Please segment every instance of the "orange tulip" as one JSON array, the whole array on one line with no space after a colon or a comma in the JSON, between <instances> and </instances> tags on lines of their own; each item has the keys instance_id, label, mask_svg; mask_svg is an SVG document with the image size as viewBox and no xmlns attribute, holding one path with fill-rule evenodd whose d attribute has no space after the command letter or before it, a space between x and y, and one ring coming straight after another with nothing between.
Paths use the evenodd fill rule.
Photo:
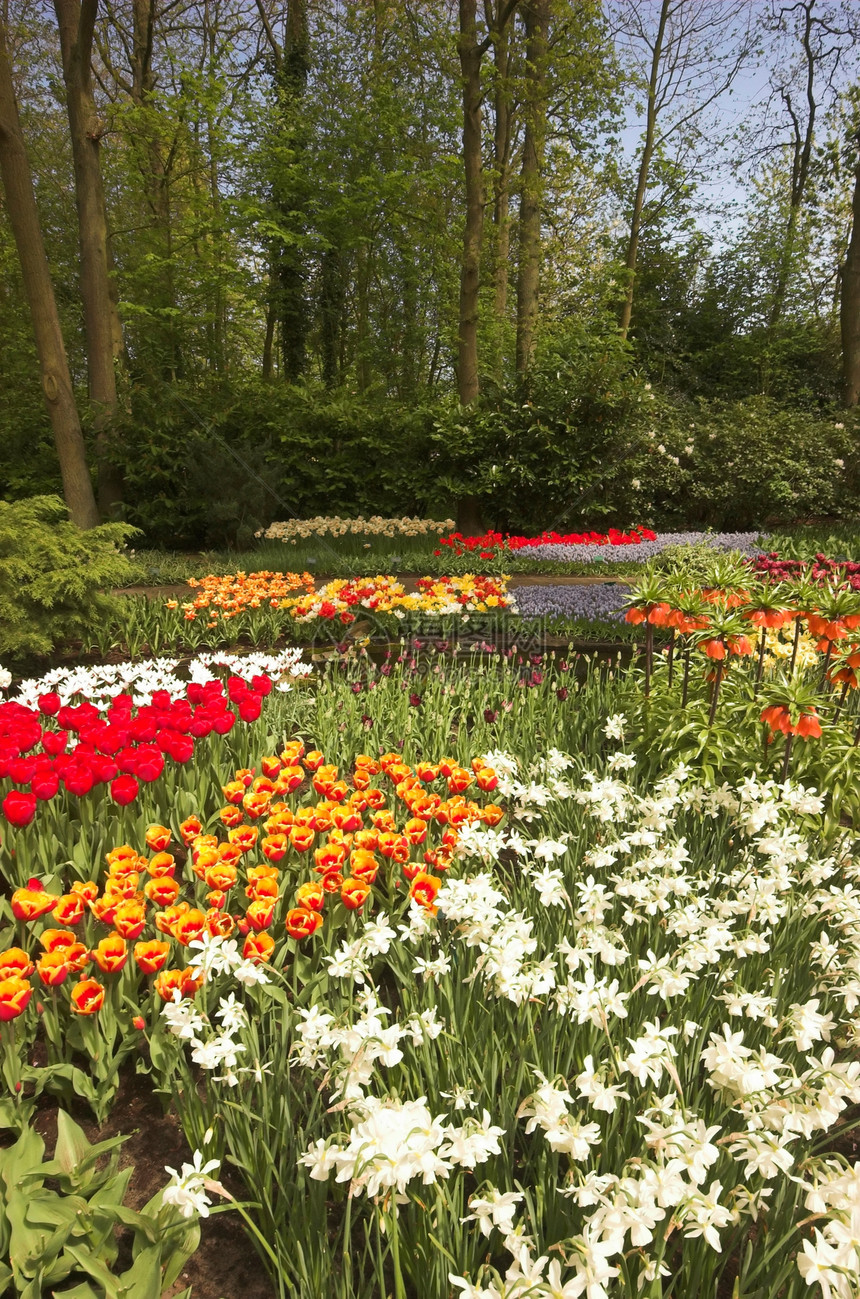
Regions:
<instances>
[{"instance_id":1,"label":"orange tulip","mask_svg":"<svg viewBox=\"0 0 860 1299\"><path fill-rule=\"evenodd\" d=\"M309 881L301 885L296 892L296 900L299 907L315 911L322 911L324 906L325 892L321 884L313 881Z\"/></svg>"},{"instance_id":2,"label":"orange tulip","mask_svg":"<svg viewBox=\"0 0 860 1299\"><path fill-rule=\"evenodd\" d=\"M71 988L71 1009L76 1013L86 1016L96 1014L102 1007L105 996L105 987L94 979L83 979Z\"/></svg>"},{"instance_id":3,"label":"orange tulip","mask_svg":"<svg viewBox=\"0 0 860 1299\"><path fill-rule=\"evenodd\" d=\"M226 892L235 885L237 876L236 867L220 861L206 870L204 878L208 888Z\"/></svg>"},{"instance_id":4,"label":"orange tulip","mask_svg":"<svg viewBox=\"0 0 860 1299\"><path fill-rule=\"evenodd\" d=\"M499 823L504 817L504 812L502 808L497 805L487 804L482 808L481 818L486 825L493 827Z\"/></svg>"},{"instance_id":5,"label":"orange tulip","mask_svg":"<svg viewBox=\"0 0 860 1299\"><path fill-rule=\"evenodd\" d=\"M146 869L150 877L157 878L171 877L175 874L176 864L174 855L160 850L147 864Z\"/></svg>"},{"instance_id":6,"label":"orange tulip","mask_svg":"<svg viewBox=\"0 0 860 1299\"><path fill-rule=\"evenodd\" d=\"M175 903L180 891L179 883L175 879L166 876L153 878L144 886L144 894L152 902L161 907L168 907Z\"/></svg>"},{"instance_id":7,"label":"orange tulip","mask_svg":"<svg viewBox=\"0 0 860 1299\"><path fill-rule=\"evenodd\" d=\"M379 836L378 850L382 855L402 864L409 860L409 844L407 839L393 831L383 831Z\"/></svg>"},{"instance_id":8,"label":"orange tulip","mask_svg":"<svg viewBox=\"0 0 860 1299\"><path fill-rule=\"evenodd\" d=\"M160 940L150 940L136 943L133 950L134 959L139 968L144 974L151 975L160 972L166 963L170 950L170 943Z\"/></svg>"},{"instance_id":9,"label":"orange tulip","mask_svg":"<svg viewBox=\"0 0 860 1299\"><path fill-rule=\"evenodd\" d=\"M182 822L180 826L180 832L184 845L189 846L196 837L202 833L202 824L197 816L191 815Z\"/></svg>"},{"instance_id":10,"label":"orange tulip","mask_svg":"<svg viewBox=\"0 0 860 1299\"><path fill-rule=\"evenodd\" d=\"M125 965L128 958L128 951L126 942L117 934L111 934L101 940L91 952L92 958L104 973L118 973Z\"/></svg>"},{"instance_id":11,"label":"orange tulip","mask_svg":"<svg viewBox=\"0 0 860 1299\"><path fill-rule=\"evenodd\" d=\"M53 929L49 928L42 931L38 939L45 952L53 952L65 949L76 944L77 939L73 931L64 929ZM0 957L0 964L3 964L2 957Z\"/></svg>"},{"instance_id":12,"label":"orange tulip","mask_svg":"<svg viewBox=\"0 0 860 1299\"><path fill-rule=\"evenodd\" d=\"M32 879L27 887L15 889L11 898L11 909L16 919L26 922L31 922L53 910L59 900L58 896L46 892L40 882Z\"/></svg>"},{"instance_id":13,"label":"orange tulip","mask_svg":"<svg viewBox=\"0 0 860 1299\"><path fill-rule=\"evenodd\" d=\"M260 846L263 854L270 862L279 862L285 856L289 843L287 834L280 832L263 837Z\"/></svg>"},{"instance_id":14,"label":"orange tulip","mask_svg":"<svg viewBox=\"0 0 860 1299\"><path fill-rule=\"evenodd\" d=\"M244 854L252 850L258 841L259 833L257 827L239 826L229 830L228 837L230 843L240 848Z\"/></svg>"},{"instance_id":15,"label":"orange tulip","mask_svg":"<svg viewBox=\"0 0 860 1299\"><path fill-rule=\"evenodd\" d=\"M425 841L428 829L428 823L423 819L419 817L413 817L403 826L403 834L409 843L415 845L420 845Z\"/></svg>"},{"instance_id":16,"label":"orange tulip","mask_svg":"<svg viewBox=\"0 0 860 1299\"><path fill-rule=\"evenodd\" d=\"M435 912L435 899L438 893L441 881L434 876L422 871L415 876L411 884L409 896L421 906L428 910Z\"/></svg>"},{"instance_id":17,"label":"orange tulip","mask_svg":"<svg viewBox=\"0 0 860 1299\"><path fill-rule=\"evenodd\" d=\"M190 908L181 915L172 926L172 934L183 946L187 946L191 941L200 938L206 923L206 919L203 912L195 908Z\"/></svg>"},{"instance_id":18,"label":"orange tulip","mask_svg":"<svg viewBox=\"0 0 860 1299\"><path fill-rule=\"evenodd\" d=\"M168 907L165 910L156 914L154 918L156 928L163 933L172 934L174 926L177 922L190 908L188 901L184 901Z\"/></svg>"},{"instance_id":19,"label":"orange tulip","mask_svg":"<svg viewBox=\"0 0 860 1299\"><path fill-rule=\"evenodd\" d=\"M290 841L294 849L299 852L307 852L314 843L315 836L315 832L308 827L299 825L294 825L290 828L289 835Z\"/></svg>"},{"instance_id":20,"label":"orange tulip","mask_svg":"<svg viewBox=\"0 0 860 1299\"><path fill-rule=\"evenodd\" d=\"M241 826L243 822L243 814L241 808L230 805L226 805L218 814L223 825L231 829Z\"/></svg>"},{"instance_id":21,"label":"orange tulip","mask_svg":"<svg viewBox=\"0 0 860 1299\"><path fill-rule=\"evenodd\" d=\"M303 907L298 907L288 911L285 921L285 926L288 934L296 940L300 940L313 934L323 922L322 917L319 913Z\"/></svg>"},{"instance_id":22,"label":"orange tulip","mask_svg":"<svg viewBox=\"0 0 860 1299\"><path fill-rule=\"evenodd\" d=\"M5 980L14 977L25 979L31 975L34 969L34 965L27 953L19 947L12 947L0 953L0 980Z\"/></svg>"},{"instance_id":23,"label":"orange tulip","mask_svg":"<svg viewBox=\"0 0 860 1299\"><path fill-rule=\"evenodd\" d=\"M279 892L279 885L276 878L265 876L259 876L250 882L245 891L248 897L255 900L265 898L277 899Z\"/></svg>"},{"instance_id":24,"label":"orange tulip","mask_svg":"<svg viewBox=\"0 0 860 1299\"><path fill-rule=\"evenodd\" d=\"M132 940L138 938L146 923L146 915L143 905L135 900L127 900L117 907L114 918L115 929L122 938Z\"/></svg>"},{"instance_id":25,"label":"orange tulip","mask_svg":"<svg viewBox=\"0 0 860 1299\"><path fill-rule=\"evenodd\" d=\"M350 854L350 868L353 876L369 885L373 883L378 873L379 865L377 860L373 853L362 849L357 849Z\"/></svg>"},{"instance_id":26,"label":"orange tulip","mask_svg":"<svg viewBox=\"0 0 860 1299\"><path fill-rule=\"evenodd\" d=\"M0 980L0 1021L5 1022L18 1017L25 1011L32 995L32 988L29 982L18 975L11 975Z\"/></svg>"},{"instance_id":27,"label":"orange tulip","mask_svg":"<svg viewBox=\"0 0 860 1299\"><path fill-rule=\"evenodd\" d=\"M36 970L42 983L50 987L57 987L65 980L69 973L69 967L65 959L64 950L51 951L47 952L36 962Z\"/></svg>"},{"instance_id":28,"label":"orange tulip","mask_svg":"<svg viewBox=\"0 0 860 1299\"><path fill-rule=\"evenodd\" d=\"M171 841L171 834L170 830L162 825L155 824L149 826L146 831L145 837L145 841L149 849L158 853L165 851Z\"/></svg>"},{"instance_id":29,"label":"orange tulip","mask_svg":"<svg viewBox=\"0 0 860 1299\"><path fill-rule=\"evenodd\" d=\"M246 922L255 930L262 930L267 928L272 924L275 902L272 898L261 898L250 903L245 914Z\"/></svg>"},{"instance_id":30,"label":"orange tulip","mask_svg":"<svg viewBox=\"0 0 860 1299\"><path fill-rule=\"evenodd\" d=\"M219 908L214 906L207 911L205 927L207 932L212 936L228 937L233 933L235 926L233 917Z\"/></svg>"},{"instance_id":31,"label":"orange tulip","mask_svg":"<svg viewBox=\"0 0 860 1299\"><path fill-rule=\"evenodd\" d=\"M156 993L165 1001L174 1001L173 991L182 993L183 971L176 969L162 970L158 973L153 985Z\"/></svg>"},{"instance_id":32,"label":"orange tulip","mask_svg":"<svg viewBox=\"0 0 860 1299\"><path fill-rule=\"evenodd\" d=\"M361 908L371 892L370 886L361 879L350 877L343 881L340 892L341 900L346 908L353 910L357 910Z\"/></svg>"},{"instance_id":33,"label":"orange tulip","mask_svg":"<svg viewBox=\"0 0 860 1299\"><path fill-rule=\"evenodd\" d=\"M228 803L235 805L240 805L246 793L245 784L239 780L230 782L226 785L222 786L222 792Z\"/></svg>"},{"instance_id":34,"label":"orange tulip","mask_svg":"<svg viewBox=\"0 0 860 1299\"><path fill-rule=\"evenodd\" d=\"M85 900L79 893L69 893L60 897L53 909L53 915L56 921L62 925L77 925L83 917L85 909Z\"/></svg>"},{"instance_id":35,"label":"orange tulip","mask_svg":"<svg viewBox=\"0 0 860 1299\"><path fill-rule=\"evenodd\" d=\"M271 935L266 932L250 932L245 939L242 951L243 959L258 963L267 963L270 959L275 947L275 942Z\"/></svg>"}]
</instances>

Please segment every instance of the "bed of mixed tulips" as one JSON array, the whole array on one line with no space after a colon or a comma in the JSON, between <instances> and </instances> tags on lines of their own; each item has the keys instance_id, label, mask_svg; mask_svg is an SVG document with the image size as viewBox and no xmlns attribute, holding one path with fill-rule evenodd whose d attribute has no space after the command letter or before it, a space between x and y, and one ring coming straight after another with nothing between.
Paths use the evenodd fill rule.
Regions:
<instances>
[{"instance_id":1,"label":"bed of mixed tulips","mask_svg":"<svg viewBox=\"0 0 860 1299\"><path fill-rule=\"evenodd\" d=\"M860 595L829 573L776 581L728 559L701 581L649 570L627 603L643 649L633 664L483 647L465 663L408 643L378 664L359 649L310 675L297 654L109 667L26 682L0 708L3 807L0 966L1 1117L22 1156L40 1093L83 1097L103 1119L130 1069L170 1096L194 1156L166 1180L139 1239L176 1243L148 1256L153 1295L187 1253L178 1225L221 1210L239 1214L280 1296L346 1299L579 1299L732 1294L740 1299L847 1299L860 1289L860 1168L853 1135L860 1103L860 927L856 859ZM28 1272L12 1277L18 1294L67 1275L96 1295L111 1294L110 1256L80 1277L80 1248L64 1244L38 1279L39 1213L69 1216L62 1206L12 1209L10 1219L30 1231ZM403 597L386 585L338 582L327 592L334 614ZM412 599L488 601L493 591L430 580ZM127 802L112 787L127 775L138 787ZM279 599L309 601L297 587Z\"/></svg>"}]
</instances>

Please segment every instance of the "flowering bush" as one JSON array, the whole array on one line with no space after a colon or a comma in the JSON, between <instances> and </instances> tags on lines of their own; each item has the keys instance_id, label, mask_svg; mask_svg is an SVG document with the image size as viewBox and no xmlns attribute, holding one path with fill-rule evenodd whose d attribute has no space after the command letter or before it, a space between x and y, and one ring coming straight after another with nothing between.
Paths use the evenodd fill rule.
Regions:
<instances>
[{"instance_id":1,"label":"flowering bush","mask_svg":"<svg viewBox=\"0 0 860 1299\"><path fill-rule=\"evenodd\" d=\"M271 540L278 540L295 544L298 540L316 536L336 538L346 536L400 538L435 536L454 527L454 520L448 519L437 521L431 519L409 518L386 518L374 515L367 519L362 517L344 519L339 516L318 516L308 519L293 519L288 521L272 523L267 529L258 531L255 536Z\"/></svg>"}]
</instances>

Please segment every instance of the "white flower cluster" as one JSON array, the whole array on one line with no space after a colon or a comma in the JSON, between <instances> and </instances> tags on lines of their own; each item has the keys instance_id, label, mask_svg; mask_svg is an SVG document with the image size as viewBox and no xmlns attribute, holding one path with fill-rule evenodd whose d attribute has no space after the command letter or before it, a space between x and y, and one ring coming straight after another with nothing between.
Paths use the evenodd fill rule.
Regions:
<instances>
[{"instance_id":1,"label":"white flower cluster","mask_svg":"<svg viewBox=\"0 0 860 1299\"><path fill-rule=\"evenodd\" d=\"M352 1128L341 1143L318 1140L298 1161L309 1169L310 1178L325 1181L334 1170L336 1182L350 1182L350 1195L366 1194L370 1198L391 1191L402 1197L409 1182L418 1179L427 1186L446 1179L456 1166L471 1170L500 1151L499 1140L505 1130L492 1124L490 1114L485 1109L480 1119L468 1117L461 1126L448 1123L443 1116L433 1116L424 1096L413 1101L387 1100L366 1096L353 1103L350 1115Z\"/></svg>"},{"instance_id":2,"label":"white flower cluster","mask_svg":"<svg viewBox=\"0 0 860 1299\"><path fill-rule=\"evenodd\" d=\"M239 1068L238 1059L248 1048L235 1038L248 1026L248 1015L243 1005L237 1002L233 993L221 1000L214 1017L222 1022L220 1031L205 1038L201 1035L210 1023L192 999L183 998L178 990L174 990L172 1001L165 1002L161 1012L168 1031L181 1041L189 1043L192 1049L191 1058L200 1068L213 1073L215 1080L232 1087L238 1085L242 1073L251 1073L259 1080L264 1068L257 1061L253 1067ZM242 958L235 941L206 934L188 945L197 953L191 976L205 980L220 974L228 974L246 989L270 981L262 965ZM216 1069L222 1070L221 1075L214 1075Z\"/></svg>"},{"instance_id":3,"label":"white flower cluster","mask_svg":"<svg viewBox=\"0 0 860 1299\"><path fill-rule=\"evenodd\" d=\"M444 1024L438 1019L435 1006L411 1015L402 1022L386 1023L392 1012L380 1002L374 990L368 990L357 997L359 1013L355 1018L344 1018L339 1021L333 1015L319 1010L317 1006L298 1010L299 1019L293 1051L294 1062L301 1067L312 1069L324 1064L331 1074L333 1096L356 1102L361 1099L377 1064L390 1068L400 1063L405 1055L401 1045L405 1040L416 1045L436 1039L444 1030Z\"/></svg>"},{"instance_id":4,"label":"white flower cluster","mask_svg":"<svg viewBox=\"0 0 860 1299\"><path fill-rule=\"evenodd\" d=\"M183 1163L181 1173L168 1166L165 1171L171 1174L172 1180L162 1193L162 1201L166 1204L176 1207L184 1218L188 1219L196 1215L202 1217L208 1217L210 1201L206 1192L213 1190L223 1192L223 1188L209 1176L219 1168L221 1162L216 1158L203 1163L203 1155L200 1150L195 1150L192 1163Z\"/></svg>"},{"instance_id":5,"label":"white flower cluster","mask_svg":"<svg viewBox=\"0 0 860 1299\"><path fill-rule=\"evenodd\" d=\"M36 707L39 695L51 691L58 693L63 705L83 698L104 710L118 694L131 693L136 707L148 705L154 692L165 690L173 700L184 696L189 682L204 684L218 676L212 669L220 667L249 678L264 673L273 678L277 687L290 689L290 679L304 677L312 671L311 665L302 661L302 650L293 646L275 654L253 653L238 655L221 652L202 652L188 663L169 657L94 666L52 669L41 678L22 681L15 699L25 706ZM0 689L4 677L0 672Z\"/></svg>"},{"instance_id":6,"label":"white flower cluster","mask_svg":"<svg viewBox=\"0 0 860 1299\"><path fill-rule=\"evenodd\" d=\"M453 530L456 525L453 519L438 520L416 518L405 516L401 518L385 518L375 515L367 519L360 517L345 520L339 516L318 516L304 520L298 519L272 523L267 529L258 531L255 535L270 540L278 540L294 544L299 540L317 536L323 537L360 536L382 536L387 538L404 537L440 536Z\"/></svg>"}]
</instances>

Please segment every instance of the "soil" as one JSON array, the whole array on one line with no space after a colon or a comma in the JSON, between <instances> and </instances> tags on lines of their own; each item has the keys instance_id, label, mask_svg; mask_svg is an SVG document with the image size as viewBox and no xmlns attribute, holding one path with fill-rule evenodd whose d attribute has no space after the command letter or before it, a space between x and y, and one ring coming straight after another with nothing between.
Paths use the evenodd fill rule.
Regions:
<instances>
[{"instance_id":1,"label":"soil","mask_svg":"<svg viewBox=\"0 0 860 1299\"><path fill-rule=\"evenodd\" d=\"M173 1112L165 1113L159 1097L152 1091L150 1080L129 1070L124 1075L121 1089L108 1120L100 1127L84 1105L71 1114L92 1143L121 1134L128 1138L119 1149L119 1167L134 1166L125 1205L139 1211L167 1181L166 1166L178 1169L193 1157ZM164 1296L172 1296L191 1286L193 1299L274 1299L274 1289L237 1215L226 1211L200 1220L201 1242L175 1284ZM34 1124L46 1143L46 1159L52 1156L57 1130L57 1106L48 1100L38 1111ZM221 1180L237 1198L248 1198L240 1184L234 1184L222 1169Z\"/></svg>"}]
</instances>

